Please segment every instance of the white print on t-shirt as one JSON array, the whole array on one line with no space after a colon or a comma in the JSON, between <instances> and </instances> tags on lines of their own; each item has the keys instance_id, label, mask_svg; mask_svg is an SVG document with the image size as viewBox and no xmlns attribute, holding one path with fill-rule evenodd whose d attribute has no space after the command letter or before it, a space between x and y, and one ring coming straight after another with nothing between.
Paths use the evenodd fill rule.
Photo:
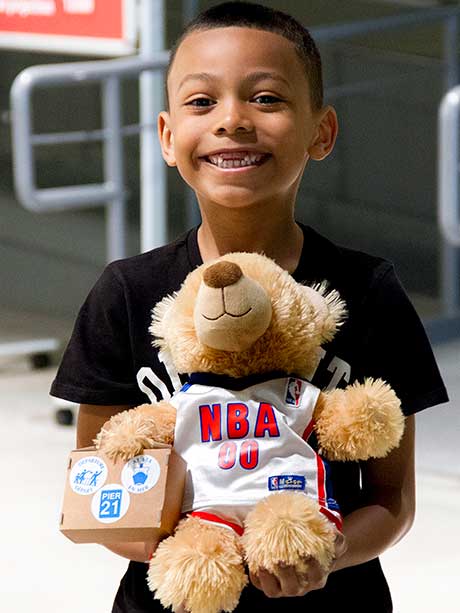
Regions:
<instances>
[{"instance_id":1,"label":"white print on t-shirt","mask_svg":"<svg viewBox=\"0 0 460 613\"><path fill-rule=\"evenodd\" d=\"M140 390L148 396L150 403L154 403L161 399L166 400L170 400L171 395L166 385L153 371L150 367L141 367L137 374L137 382ZM145 383L146 380L159 392L159 396L156 395L151 387Z\"/></svg>"},{"instance_id":2,"label":"white print on t-shirt","mask_svg":"<svg viewBox=\"0 0 460 613\"><path fill-rule=\"evenodd\" d=\"M347 384L350 382L351 372L351 366L346 362L335 355L330 361L326 369L333 375L327 386L323 388L323 391L329 391L336 388L342 380ZM326 355L326 351L322 348L320 350L320 361L314 372L316 372L319 366Z\"/></svg>"},{"instance_id":3,"label":"white print on t-shirt","mask_svg":"<svg viewBox=\"0 0 460 613\"><path fill-rule=\"evenodd\" d=\"M163 380L149 367L141 367L137 374L137 382L140 389L148 398L151 403L155 403L162 399L168 401L172 395L168 388L168 386L176 392L181 389L182 383L177 372L171 362L167 360L162 352L159 352L158 357L160 362L162 362L167 372L168 380ZM323 388L324 392L334 389L341 383L349 383L351 378L351 366L342 359L336 356L332 356L327 365L323 363L326 358L326 351L320 348L320 359L318 366L312 374L312 378L320 366L326 369L332 375L329 382Z\"/></svg>"},{"instance_id":4,"label":"white print on t-shirt","mask_svg":"<svg viewBox=\"0 0 460 613\"><path fill-rule=\"evenodd\" d=\"M136 376L138 385L141 391L146 394L149 399L150 403L154 403L161 399L168 400L172 397L167 386L168 382L172 385L174 391L178 391L182 388L182 383L177 372L174 368L170 361L166 359L163 352L159 352L158 355L159 361L162 362L166 370L169 381L167 382L161 380L155 372L149 367L141 367ZM147 380L150 385L145 384ZM157 392L156 394L152 388L154 388Z\"/></svg>"}]
</instances>

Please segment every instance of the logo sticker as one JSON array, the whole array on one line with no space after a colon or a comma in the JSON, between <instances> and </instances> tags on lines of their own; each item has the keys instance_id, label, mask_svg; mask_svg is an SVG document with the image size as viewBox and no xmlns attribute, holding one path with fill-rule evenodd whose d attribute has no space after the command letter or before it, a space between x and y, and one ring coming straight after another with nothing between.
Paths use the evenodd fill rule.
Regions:
<instances>
[{"instance_id":1,"label":"logo sticker","mask_svg":"<svg viewBox=\"0 0 460 613\"><path fill-rule=\"evenodd\" d=\"M124 486L128 492L135 494L141 494L151 489L157 484L161 471L160 466L157 460L151 456L147 455L140 455L134 457L125 464L121 474L121 479Z\"/></svg>"},{"instance_id":2,"label":"logo sticker","mask_svg":"<svg viewBox=\"0 0 460 613\"><path fill-rule=\"evenodd\" d=\"M273 476L269 477L268 482L268 488L270 491L289 490L305 490L306 482L305 477L298 475L280 475L278 476Z\"/></svg>"},{"instance_id":3,"label":"logo sticker","mask_svg":"<svg viewBox=\"0 0 460 613\"><path fill-rule=\"evenodd\" d=\"M70 485L73 491L78 494L85 495L93 494L104 485L107 478L108 472L105 462L96 456L87 456L75 463L70 472L69 479Z\"/></svg>"},{"instance_id":4,"label":"logo sticker","mask_svg":"<svg viewBox=\"0 0 460 613\"><path fill-rule=\"evenodd\" d=\"M107 484L96 493L93 498L91 504L91 510L93 515L99 522L106 523L114 523L123 517L128 510L130 503L130 497L127 491L119 484Z\"/></svg>"},{"instance_id":5,"label":"logo sticker","mask_svg":"<svg viewBox=\"0 0 460 613\"><path fill-rule=\"evenodd\" d=\"M288 380L286 392L286 397L285 401L287 405L298 407L300 405L300 401L302 389L302 380L297 378L292 378L292 377Z\"/></svg>"}]
</instances>

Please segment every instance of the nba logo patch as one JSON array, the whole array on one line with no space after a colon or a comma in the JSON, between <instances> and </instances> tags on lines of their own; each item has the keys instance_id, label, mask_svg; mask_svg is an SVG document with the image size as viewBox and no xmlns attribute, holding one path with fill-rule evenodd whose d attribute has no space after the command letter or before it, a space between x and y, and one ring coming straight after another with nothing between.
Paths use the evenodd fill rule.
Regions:
<instances>
[{"instance_id":1,"label":"nba logo patch","mask_svg":"<svg viewBox=\"0 0 460 613\"><path fill-rule=\"evenodd\" d=\"M298 407L300 404L300 400L302 389L302 380L300 379L290 377L288 380L286 392L286 396L285 400L287 405Z\"/></svg>"}]
</instances>

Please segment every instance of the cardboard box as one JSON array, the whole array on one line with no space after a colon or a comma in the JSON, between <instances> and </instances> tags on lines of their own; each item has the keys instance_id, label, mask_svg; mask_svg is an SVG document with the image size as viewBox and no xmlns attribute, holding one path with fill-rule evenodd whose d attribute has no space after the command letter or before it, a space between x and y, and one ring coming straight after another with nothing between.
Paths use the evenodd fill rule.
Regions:
<instances>
[{"instance_id":1,"label":"cardboard box","mask_svg":"<svg viewBox=\"0 0 460 613\"><path fill-rule=\"evenodd\" d=\"M143 454L129 460L113 462L102 453L94 448L87 448L72 451L69 459L60 526L61 532L75 543L98 543L146 541L172 533L180 517L185 477L185 464L170 446L164 445L154 449L144 450Z\"/></svg>"}]
</instances>

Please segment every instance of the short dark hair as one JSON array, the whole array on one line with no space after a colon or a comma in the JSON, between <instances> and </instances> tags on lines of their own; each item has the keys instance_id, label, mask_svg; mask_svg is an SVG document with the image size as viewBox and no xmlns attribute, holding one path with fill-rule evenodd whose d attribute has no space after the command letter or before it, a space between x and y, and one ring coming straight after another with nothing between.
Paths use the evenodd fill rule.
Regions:
<instances>
[{"instance_id":1,"label":"short dark hair","mask_svg":"<svg viewBox=\"0 0 460 613\"><path fill-rule=\"evenodd\" d=\"M165 78L165 86L166 84L178 49L185 38L193 32L228 27L245 27L268 31L281 35L294 44L295 50L305 69L310 88L311 102L314 110L319 110L323 104L323 88L321 58L317 47L308 30L291 16L283 12L262 5L249 2L239 2L233 1L223 3L203 11L186 26L172 48ZM166 85L166 100L169 108L168 94Z\"/></svg>"}]
</instances>

